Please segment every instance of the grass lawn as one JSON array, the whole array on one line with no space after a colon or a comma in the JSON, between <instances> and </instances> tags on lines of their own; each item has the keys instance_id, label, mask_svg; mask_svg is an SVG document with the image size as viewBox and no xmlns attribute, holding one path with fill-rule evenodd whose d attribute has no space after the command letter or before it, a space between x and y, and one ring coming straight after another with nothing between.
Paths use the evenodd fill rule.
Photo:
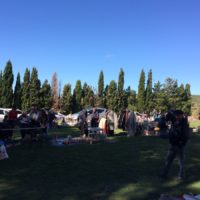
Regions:
<instances>
[{"instance_id":1,"label":"grass lawn","mask_svg":"<svg viewBox=\"0 0 200 200\"><path fill-rule=\"evenodd\" d=\"M193 128L200 126L200 120L198 120L190 122L190 127Z\"/></svg>"},{"instance_id":2,"label":"grass lawn","mask_svg":"<svg viewBox=\"0 0 200 200\"><path fill-rule=\"evenodd\" d=\"M36 200L40 199L55 200L95 200L105 199L112 200L157 200L161 193L166 193L178 195L184 193L200 193L200 135L193 135L188 145L186 151L186 179L183 183L176 180L177 166L177 161L174 162L169 179L165 181L161 180L158 176L162 167L167 150L168 144L167 140L154 137L139 136L134 138L128 138L124 136L117 136L110 138L112 142L108 143L91 144L83 144L79 145L58 147L45 143L25 144L8 148L9 159L0 161L0 199L11 200L15 199L24 200ZM58 136L75 135L79 134L78 130L74 128L53 129L50 134L53 138L57 134Z\"/></svg>"}]
</instances>

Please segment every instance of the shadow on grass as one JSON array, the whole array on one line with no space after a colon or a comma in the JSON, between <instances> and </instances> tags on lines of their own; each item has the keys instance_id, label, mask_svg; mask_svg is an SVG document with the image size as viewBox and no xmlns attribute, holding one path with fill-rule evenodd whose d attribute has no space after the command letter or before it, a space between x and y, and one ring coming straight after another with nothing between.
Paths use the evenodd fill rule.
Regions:
<instances>
[{"instance_id":1,"label":"shadow on grass","mask_svg":"<svg viewBox=\"0 0 200 200\"><path fill-rule=\"evenodd\" d=\"M166 140L162 140L155 137L137 137L133 138L121 137L113 137L117 142L108 144L104 143L93 145L81 145L67 146L62 148L51 146L47 143L29 144L10 148L8 151L10 158L0 162L0 199L4 199L8 200L13 199L35 199L62 200L67 199L71 200L86 199L110 199L108 200L121 199L125 200L134 199L147 199L149 200L158 199L161 193L165 193L178 194L190 192L197 193L197 189L200 172L197 170L196 165L199 161L199 155L200 151L198 147L200 141L200 137L192 138L188 148L188 152L189 156L187 160L189 173L194 175L193 177L189 176L182 184L175 179L177 168L176 161L172 168L169 180L165 181L160 180L158 176L160 172L166 153L168 144ZM54 133L58 133L60 137L66 137L66 135L78 134L77 129L69 128L67 129L51 130L50 134L52 137Z\"/></svg>"}]
</instances>

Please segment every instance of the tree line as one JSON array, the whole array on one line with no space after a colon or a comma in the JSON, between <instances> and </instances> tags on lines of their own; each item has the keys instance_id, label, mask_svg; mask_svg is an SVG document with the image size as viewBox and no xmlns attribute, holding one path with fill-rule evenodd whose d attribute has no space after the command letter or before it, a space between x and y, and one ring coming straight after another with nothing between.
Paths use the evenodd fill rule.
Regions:
<instances>
[{"instance_id":1,"label":"tree line","mask_svg":"<svg viewBox=\"0 0 200 200\"><path fill-rule=\"evenodd\" d=\"M14 78L11 61L8 61L3 71L0 71L0 107L10 107L14 105L18 108L24 111L28 111L32 105L36 105L40 108L53 109L56 111L60 111L65 114L73 113L79 111L84 108L92 106L100 106L111 109L118 113L124 108L128 108L135 111L150 113L154 110L161 112L165 112L171 109L180 109L189 114L191 114L191 99L190 84L183 85L183 84L178 85L178 81L168 77L163 84L159 81L153 84L152 77L152 70L149 70L146 78L144 70L141 70L138 86L138 93L130 87L124 88L125 73L121 67L118 78L118 82L111 80L109 84L105 85L104 82L104 75L103 71L100 72L98 82L98 88L94 88L86 83L81 84L81 80L77 80L73 91L70 83L64 84L62 92L59 83L58 78L56 73L53 74L51 82L50 84L47 79L42 84L38 77L38 70L34 67L30 70L26 68L22 81L19 73L18 72L14 88L13 85Z\"/></svg>"}]
</instances>

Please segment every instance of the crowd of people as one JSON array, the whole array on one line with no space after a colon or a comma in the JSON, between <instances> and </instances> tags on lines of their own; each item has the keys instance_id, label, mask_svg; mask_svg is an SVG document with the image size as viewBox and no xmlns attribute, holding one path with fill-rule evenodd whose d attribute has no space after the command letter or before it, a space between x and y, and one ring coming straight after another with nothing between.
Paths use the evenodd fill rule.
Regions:
<instances>
[{"instance_id":1,"label":"crowd of people","mask_svg":"<svg viewBox=\"0 0 200 200\"><path fill-rule=\"evenodd\" d=\"M180 110L175 110L159 115L155 113L154 120L159 128L160 136L162 136L162 132L167 133L167 138L169 138L169 144L170 144L161 176L163 178L167 177L172 163L175 157L177 156L179 160L179 168L178 177L183 180L184 176L184 167L185 147L189 138L189 128L187 115L186 115ZM17 127L20 131L22 140L25 140L27 134L31 139L35 139L38 134L42 136L43 138L47 138L48 128L53 126L53 121L55 118L55 113L44 109L38 109L35 104L31 109L29 113L24 112L19 118L15 105L12 108L5 117L3 122L0 125L0 140L7 141L11 140L13 135L13 130ZM127 132L127 137L132 137L142 130L140 130L141 122L137 118L136 113L127 109L123 110L119 116L113 111L109 109L105 112L100 114L95 107L94 107L89 117L87 111L88 110L82 110L79 114L79 126L81 134L87 137L89 128L90 127L99 129L102 134L110 136L114 135L114 131L119 128ZM143 125L144 127L145 121L148 122L148 118L143 120Z\"/></svg>"},{"instance_id":2,"label":"crowd of people","mask_svg":"<svg viewBox=\"0 0 200 200\"><path fill-rule=\"evenodd\" d=\"M128 132L128 136L135 136L136 132L137 125L136 122L136 118L135 113L127 109L123 110L119 117L117 115L114 111L109 109L105 112L103 114L99 114L96 108L94 106L92 113L89 117L87 111L88 110L83 110L79 115L79 127L82 135L87 136L88 136L88 127L97 128L99 128L101 133L110 136L114 135L115 130L119 128L123 129L123 131L127 131Z\"/></svg>"},{"instance_id":3,"label":"crowd of people","mask_svg":"<svg viewBox=\"0 0 200 200\"><path fill-rule=\"evenodd\" d=\"M15 106L12 107L12 108L4 118L3 122L1 123L0 124L0 139L4 140L5 141L11 141L13 136L13 132L16 128L17 131L19 128L21 136L22 140L25 140L27 136L28 137L34 140L37 136L38 135L42 136L43 138L47 138L48 130L48 128L53 126L53 120L55 119L55 115L53 111L49 111L45 109L38 109L36 105L33 105L29 112L23 112L18 118L18 114Z\"/></svg>"}]
</instances>

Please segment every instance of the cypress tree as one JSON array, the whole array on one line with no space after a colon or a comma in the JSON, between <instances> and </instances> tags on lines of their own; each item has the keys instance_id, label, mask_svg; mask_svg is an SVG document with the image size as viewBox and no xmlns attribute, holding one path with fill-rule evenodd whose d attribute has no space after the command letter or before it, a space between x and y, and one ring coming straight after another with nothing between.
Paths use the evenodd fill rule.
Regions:
<instances>
[{"instance_id":1,"label":"cypress tree","mask_svg":"<svg viewBox=\"0 0 200 200\"><path fill-rule=\"evenodd\" d=\"M137 108L139 112L144 112L145 110L145 74L143 70L142 69L140 76L138 88L137 103Z\"/></svg>"},{"instance_id":2,"label":"cypress tree","mask_svg":"<svg viewBox=\"0 0 200 200\"><path fill-rule=\"evenodd\" d=\"M146 94L145 103L146 109L149 113L151 111L153 107L152 104L153 103L152 100L152 71L151 69L148 73L147 85L146 90Z\"/></svg>"},{"instance_id":3,"label":"cypress tree","mask_svg":"<svg viewBox=\"0 0 200 200\"><path fill-rule=\"evenodd\" d=\"M57 73L54 73L52 77L51 92L52 92L51 96L52 94L52 106L55 111L59 110L59 95L58 82Z\"/></svg>"},{"instance_id":4,"label":"cypress tree","mask_svg":"<svg viewBox=\"0 0 200 200\"><path fill-rule=\"evenodd\" d=\"M61 109L64 114L68 114L72 112L72 98L71 89L71 85L69 84L65 84L67 85L64 85L63 91L61 99Z\"/></svg>"},{"instance_id":5,"label":"cypress tree","mask_svg":"<svg viewBox=\"0 0 200 200\"><path fill-rule=\"evenodd\" d=\"M21 109L22 105L21 95L22 93L21 82L20 75L18 72L15 86L14 93L14 104L17 108Z\"/></svg>"},{"instance_id":6,"label":"cypress tree","mask_svg":"<svg viewBox=\"0 0 200 200\"><path fill-rule=\"evenodd\" d=\"M117 101L117 85L115 81L113 80L112 80L109 85L108 88L106 102L107 100L107 107L112 110L116 112L118 110Z\"/></svg>"},{"instance_id":7,"label":"cypress tree","mask_svg":"<svg viewBox=\"0 0 200 200\"><path fill-rule=\"evenodd\" d=\"M2 91L2 106L5 107L11 107L13 103L13 91L12 87L13 83L13 78L12 65L11 61L8 61L5 67L3 75L2 86L3 84Z\"/></svg>"},{"instance_id":8,"label":"cypress tree","mask_svg":"<svg viewBox=\"0 0 200 200\"><path fill-rule=\"evenodd\" d=\"M2 107L2 94L3 84L3 80L1 79L3 79L2 75L2 71L0 69L0 107Z\"/></svg>"},{"instance_id":9,"label":"cypress tree","mask_svg":"<svg viewBox=\"0 0 200 200\"><path fill-rule=\"evenodd\" d=\"M190 84L187 83L185 87L185 103L183 109L183 111L189 115L191 115L192 101L190 88Z\"/></svg>"},{"instance_id":10,"label":"cypress tree","mask_svg":"<svg viewBox=\"0 0 200 200\"><path fill-rule=\"evenodd\" d=\"M125 108L126 106L126 101L124 89L124 72L122 68L121 67L118 79L118 83L117 96L117 100L118 98L117 103L118 104L117 107L118 105L117 111L119 111Z\"/></svg>"},{"instance_id":11,"label":"cypress tree","mask_svg":"<svg viewBox=\"0 0 200 200\"><path fill-rule=\"evenodd\" d=\"M74 107L75 111L80 111L82 107L81 105L82 99L82 89L81 82L82 81L78 80L77 79L74 91L75 109Z\"/></svg>"},{"instance_id":12,"label":"cypress tree","mask_svg":"<svg viewBox=\"0 0 200 200\"><path fill-rule=\"evenodd\" d=\"M26 68L24 75L22 87L22 110L24 111L28 111L30 108L30 72L28 68Z\"/></svg>"},{"instance_id":13,"label":"cypress tree","mask_svg":"<svg viewBox=\"0 0 200 200\"><path fill-rule=\"evenodd\" d=\"M105 106L103 105L104 97L104 74L102 70L99 75L98 86L98 99L99 103L97 103L101 106Z\"/></svg>"},{"instance_id":14,"label":"cypress tree","mask_svg":"<svg viewBox=\"0 0 200 200\"><path fill-rule=\"evenodd\" d=\"M50 109L52 106L52 102L51 91L51 87L49 83L48 84L48 80L45 80L40 90L40 104L42 108Z\"/></svg>"},{"instance_id":15,"label":"cypress tree","mask_svg":"<svg viewBox=\"0 0 200 200\"><path fill-rule=\"evenodd\" d=\"M38 72L36 68L34 67L32 70L30 84L30 101L31 105L35 104L36 105L39 107L40 107L40 91L41 83L39 79L38 78Z\"/></svg>"}]
</instances>

